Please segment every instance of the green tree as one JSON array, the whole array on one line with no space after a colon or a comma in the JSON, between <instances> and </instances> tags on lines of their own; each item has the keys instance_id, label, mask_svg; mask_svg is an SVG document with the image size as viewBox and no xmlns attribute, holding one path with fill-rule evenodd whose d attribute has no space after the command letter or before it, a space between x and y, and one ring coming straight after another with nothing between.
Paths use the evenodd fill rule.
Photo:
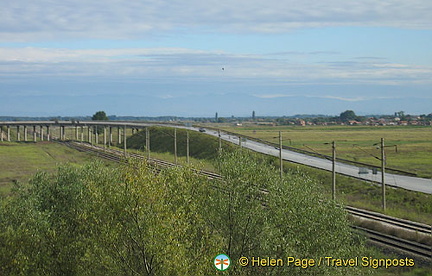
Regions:
<instances>
[{"instance_id":1,"label":"green tree","mask_svg":"<svg viewBox=\"0 0 432 276\"><path fill-rule=\"evenodd\" d=\"M342 112L339 117L339 119L343 122L347 122L351 120L355 120L357 119L357 115L353 112L355 111L349 110L345 110L347 111Z\"/></svg>"},{"instance_id":2,"label":"green tree","mask_svg":"<svg viewBox=\"0 0 432 276\"><path fill-rule=\"evenodd\" d=\"M109 120L105 112L103 111L99 111L97 112L92 116L92 120L104 121L108 121Z\"/></svg>"},{"instance_id":3,"label":"green tree","mask_svg":"<svg viewBox=\"0 0 432 276\"><path fill-rule=\"evenodd\" d=\"M104 111L98 111L92 116L92 120L97 121L108 121L109 119ZM99 126L97 126L94 131L95 134L96 132L100 135L103 131L103 127Z\"/></svg>"},{"instance_id":4,"label":"green tree","mask_svg":"<svg viewBox=\"0 0 432 276\"><path fill-rule=\"evenodd\" d=\"M357 236L351 232L347 219L347 215L343 208L323 197L317 184L308 176L298 171L292 171L281 180L276 169L253 157L250 153L239 151L229 153L225 152L220 163L221 174L225 177L217 185L224 193L214 191L213 198L214 211L211 215L216 224L216 228L225 234L225 250L231 258L235 260L242 256L266 256L285 259L290 256L318 259L323 256L338 256L343 259L352 256L362 256L364 248ZM235 275L242 275L245 271L247 275L364 275L369 272L354 268L314 267L306 269L301 269L285 266L272 269L252 267L241 268L237 266L232 269Z\"/></svg>"}]
</instances>

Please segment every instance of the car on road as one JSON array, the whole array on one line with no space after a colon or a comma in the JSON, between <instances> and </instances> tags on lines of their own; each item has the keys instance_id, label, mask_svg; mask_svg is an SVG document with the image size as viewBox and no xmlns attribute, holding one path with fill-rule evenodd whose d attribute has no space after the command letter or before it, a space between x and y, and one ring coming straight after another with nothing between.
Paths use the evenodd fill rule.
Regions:
<instances>
[{"instance_id":1,"label":"car on road","mask_svg":"<svg viewBox=\"0 0 432 276\"><path fill-rule=\"evenodd\" d=\"M199 128L199 132L205 132L207 131L203 128Z\"/></svg>"}]
</instances>

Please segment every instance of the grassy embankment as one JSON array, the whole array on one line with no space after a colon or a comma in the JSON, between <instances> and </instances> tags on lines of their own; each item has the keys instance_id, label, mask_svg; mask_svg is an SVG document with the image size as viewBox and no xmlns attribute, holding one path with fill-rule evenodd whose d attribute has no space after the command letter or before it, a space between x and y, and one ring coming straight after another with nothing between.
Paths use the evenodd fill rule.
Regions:
<instances>
[{"instance_id":1,"label":"grassy embankment","mask_svg":"<svg viewBox=\"0 0 432 276\"><path fill-rule=\"evenodd\" d=\"M212 161L217 157L219 144L217 138L192 131L189 131L189 149L190 163L198 167L206 170L215 172L216 169ZM164 127L149 127L150 139L150 147L151 151L150 156L153 158L164 160L175 163L174 148L174 131L172 128ZM177 160L178 164L187 164L187 159L186 155L187 149L187 131L179 128L177 131ZM127 139L127 146L130 151L141 151L141 154L147 156L147 152L145 146L146 142L145 131L141 131ZM222 140L223 149L232 149L233 145Z\"/></svg>"}]
</instances>

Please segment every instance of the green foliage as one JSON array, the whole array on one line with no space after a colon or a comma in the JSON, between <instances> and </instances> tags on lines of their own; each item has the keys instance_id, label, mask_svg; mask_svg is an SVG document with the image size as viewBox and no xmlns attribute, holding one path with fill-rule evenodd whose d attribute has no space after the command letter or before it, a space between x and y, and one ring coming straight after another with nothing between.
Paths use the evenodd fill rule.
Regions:
<instances>
[{"instance_id":1,"label":"green foliage","mask_svg":"<svg viewBox=\"0 0 432 276\"><path fill-rule=\"evenodd\" d=\"M99 111L97 112L92 116L92 120L104 121L108 121L109 120L105 112L103 111Z\"/></svg>"},{"instance_id":2,"label":"green foliage","mask_svg":"<svg viewBox=\"0 0 432 276\"><path fill-rule=\"evenodd\" d=\"M267 256L275 258L285 258L289 256L294 256L298 258L317 258L325 256L337 256L341 258L348 258L352 256L359 256L364 249L361 242L350 230L347 220L345 211L333 201L328 201L322 196L315 182L308 176L298 171L285 174L282 180L278 177L278 172L273 168L251 158L246 152L238 151L224 154L220 166L221 172L224 176L225 190L231 191L218 203L217 211L225 215L226 223L221 222L220 228L229 234L226 244L226 251L233 259L237 259L241 256ZM242 268L236 267L235 271L256 275L264 274L273 275L347 275L362 275L366 272L350 268L315 267L306 269L302 269L284 266L272 270L267 267L261 270L255 267Z\"/></svg>"},{"instance_id":3,"label":"green foliage","mask_svg":"<svg viewBox=\"0 0 432 276\"><path fill-rule=\"evenodd\" d=\"M297 172L285 175L283 180L279 179L277 172L269 166L261 164L244 151L224 152L218 164L225 178L218 180L209 180L188 167L166 169L156 175L146 163L130 160L127 165L116 168L105 167L100 163L94 163L78 168L68 166L60 167L56 174L38 173L27 186L17 186L13 196L2 199L0 207L0 274L5 275L212 275L217 273L211 262L218 253L227 253L231 258L233 264L229 271L230 275L300 275L305 274L312 275L357 274L357 269L325 268L299 269L285 266L276 268L241 267L235 263L240 256L284 258L290 256L313 258L328 256L341 257L359 257L364 248L349 229L345 212L332 201L326 201L317 191L315 183L307 176Z\"/></svg>"},{"instance_id":4,"label":"green foliage","mask_svg":"<svg viewBox=\"0 0 432 276\"><path fill-rule=\"evenodd\" d=\"M341 121L346 122L350 120L356 120L357 118L356 113L355 115L354 111L350 110L345 110L347 111L342 112L339 117Z\"/></svg>"}]
</instances>

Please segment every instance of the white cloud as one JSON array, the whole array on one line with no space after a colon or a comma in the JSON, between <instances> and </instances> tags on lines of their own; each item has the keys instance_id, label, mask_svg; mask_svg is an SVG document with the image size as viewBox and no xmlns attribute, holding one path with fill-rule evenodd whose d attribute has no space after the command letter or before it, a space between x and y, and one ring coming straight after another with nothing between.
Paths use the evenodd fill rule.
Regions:
<instances>
[{"instance_id":1,"label":"white cloud","mask_svg":"<svg viewBox=\"0 0 432 276\"><path fill-rule=\"evenodd\" d=\"M286 32L294 28L336 26L386 26L402 28L432 29L432 22L429 17L432 12L432 2L428 0L413 0L409 1L397 0L355 0L351 1L339 0L318 1L314 0L295 1L291 0L238 0L234 1L222 0L191 0L187 1L173 0L168 1L156 0L131 1L121 0L90 1L82 0L64 0L60 1L42 0L34 1L17 0L13 1L3 1L0 13L0 34L3 41L22 41L64 38L108 38L112 39L139 38L149 33L154 34L163 31L201 30L229 32Z\"/></svg>"},{"instance_id":2,"label":"white cloud","mask_svg":"<svg viewBox=\"0 0 432 276\"><path fill-rule=\"evenodd\" d=\"M301 94L296 94L298 95L290 94L256 94L252 96L254 96L258 98L267 99L281 98L296 97L316 98L323 99L332 99L349 102L354 102L363 101L372 98L358 97L345 97L329 95L317 95L309 94L311 95Z\"/></svg>"},{"instance_id":3,"label":"white cloud","mask_svg":"<svg viewBox=\"0 0 432 276\"><path fill-rule=\"evenodd\" d=\"M0 48L0 77L15 77L59 76L76 77L82 76L95 77L122 78L126 81L133 78L153 78L160 79L178 77L193 80L198 78L205 79L210 82L238 81L258 82L270 86L285 86L295 84L378 84L393 85L432 84L432 67L428 66L411 65L396 63L380 62L376 59L369 61L357 62L305 63L293 62L264 55L253 55L235 54L216 51L206 51L181 48L106 49L91 49L87 50L73 49L56 49L34 48L26 48Z\"/></svg>"},{"instance_id":4,"label":"white cloud","mask_svg":"<svg viewBox=\"0 0 432 276\"><path fill-rule=\"evenodd\" d=\"M295 97L297 95L281 94L255 94L252 96L259 98L266 99L283 98L291 97Z\"/></svg>"},{"instance_id":5,"label":"white cloud","mask_svg":"<svg viewBox=\"0 0 432 276\"><path fill-rule=\"evenodd\" d=\"M342 101L351 102L357 102L366 100L366 98L362 97L355 97L351 98L345 97L335 96L327 95L325 96L309 96L307 97L314 98L321 98L330 99L334 99Z\"/></svg>"}]
</instances>

